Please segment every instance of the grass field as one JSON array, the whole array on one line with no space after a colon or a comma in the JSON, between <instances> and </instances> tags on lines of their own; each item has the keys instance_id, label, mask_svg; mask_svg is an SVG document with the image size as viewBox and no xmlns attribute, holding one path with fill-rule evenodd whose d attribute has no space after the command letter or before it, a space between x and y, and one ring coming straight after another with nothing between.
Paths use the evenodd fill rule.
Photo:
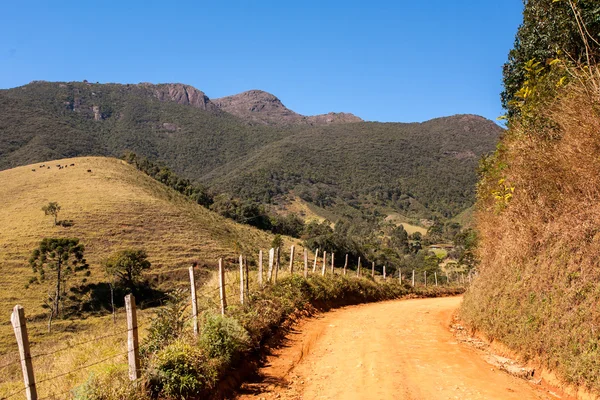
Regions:
<instances>
[{"instance_id":1,"label":"grass field","mask_svg":"<svg viewBox=\"0 0 600 400\"><path fill-rule=\"evenodd\" d=\"M28 264L29 255L43 237L77 237L86 247L86 256L91 270L90 283L105 281L101 268L101 261L115 251L127 247L137 247L146 249L153 267L147 274L156 285L167 288L187 279L187 268L193 260L198 260L204 269L200 274L201 281L217 268L217 258L224 257L233 268L236 256L241 253L247 254L250 261L257 257L258 250L270 247L272 235L245 225L234 223L202 207L117 159L94 157L85 157L46 162L46 167L40 168L41 163L0 172L0 225L0 277L3 283L0 288L0 350L14 346L14 337L8 322L14 304L24 305L27 317L35 320L31 327L33 343L49 339L44 332L46 311L41 306L48 287L44 284L25 287L33 273ZM62 208L58 219L73 220L73 227L54 226L52 217L45 216L41 208L51 201L57 201ZM79 321L77 330L95 329L96 321ZM59 170L58 165L74 165Z\"/></svg>"},{"instance_id":2,"label":"grass field","mask_svg":"<svg viewBox=\"0 0 600 400\"><path fill-rule=\"evenodd\" d=\"M408 234L410 235L416 232L420 232L424 237L427 233L427 228L412 224L408 223L405 217L397 213L391 213L386 217L386 221L393 223L397 225L402 225Z\"/></svg>"}]
</instances>

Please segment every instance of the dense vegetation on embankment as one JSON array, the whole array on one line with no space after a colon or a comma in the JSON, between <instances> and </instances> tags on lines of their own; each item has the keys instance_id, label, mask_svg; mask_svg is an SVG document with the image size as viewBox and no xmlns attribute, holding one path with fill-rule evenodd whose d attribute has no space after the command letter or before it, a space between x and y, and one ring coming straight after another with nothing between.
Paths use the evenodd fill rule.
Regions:
<instances>
[{"instance_id":1,"label":"dense vegetation on embankment","mask_svg":"<svg viewBox=\"0 0 600 400\"><path fill-rule=\"evenodd\" d=\"M564 381L600 393L600 214L600 72L598 65L600 24L598 18L600 7L596 1L526 1L523 26L519 30L515 47L505 68L505 99L509 117L509 128L494 155L482 163L482 180L479 184L476 223L479 234L479 274L465 296L461 315L471 326L502 342L528 359L556 371Z\"/></svg>"}]
</instances>

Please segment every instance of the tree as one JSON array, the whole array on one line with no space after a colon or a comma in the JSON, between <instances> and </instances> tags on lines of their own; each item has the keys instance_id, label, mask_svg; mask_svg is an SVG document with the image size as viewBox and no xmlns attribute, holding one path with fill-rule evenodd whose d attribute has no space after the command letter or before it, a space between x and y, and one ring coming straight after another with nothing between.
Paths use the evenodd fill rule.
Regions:
<instances>
[{"instance_id":1,"label":"tree","mask_svg":"<svg viewBox=\"0 0 600 400\"><path fill-rule=\"evenodd\" d=\"M409 252L409 248L408 235L406 231L402 225L401 225L394 228L391 233L390 244L392 248L400 254L406 254Z\"/></svg>"},{"instance_id":2,"label":"tree","mask_svg":"<svg viewBox=\"0 0 600 400\"><path fill-rule=\"evenodd\" d=\"M34 272L39 275L37 278L40 283L47 280L52 280L54 284L54 293L50 292L48 298L50 303L51 309L49 320L49 330L50 330L52 318L59 316L61 302L66 292L66 286L68 278L73 276L81 271L88 270L89 267L84 257L84 245L79 243L79 239L73 238L44 238L33 252L29 262Z\"/></svg>"},{"instance_id":3,"label":"tree","mask_svg":"<svg viewBox=\"0 0 600 400\"><path fill-rule=\"evenodd\" d=\"M519 29L515 39L514 48L510 51L508 59L503 68L504 90L501 95L503 106L511 116L519 110L513 104L516 95L523 86L526 79L525 65L532 60L539 62L548 70L547 61L553 59L562 54L566 55L567 59L590 64L588 56L593 58L598 56L599 47L595 46L596 53L587 45L600 40L600 5L597 0L578 0L576 6L571 0L524 0L523 22ZM584 28L587 32L583 36L580 28Z\"/></svg>"},{"instance_id":4,"label":"tree","mask_svg":"<svg viewBox=\"0 0 600 400\"><path fill-rule=\"evenodd\" d=\"M271 245L271 247L275 249L280 248L283 246L284 242L283 243L283 239L280 234L276 234L273 239Z\"/></svg>"},{"instance_id":5,"label":"tree","mask_svg":"<svg viewBox=\"0 0 600 400\"><path fill-rule=\"evenodd\" d=\"M125 249L113 254L104 264L105 270L108 276L118 277L122 284L131 289L135 287L142 273L142 271L150 268L151 264L147 259L147 253L142 249Z\"/></svg>"},{"instance_id":6,"label":"tree","mask_svg":"<svg viewBox=\"0 0 600 400\"><path fill-rule=\"evenodd\" d=\"M61 209L60 205L56 202L49 202L47 205L42 207L42 212L43 210L46 216L50 215L54 217L54 225L58 225L58 214Z\"/></svg>"}]
</instances>

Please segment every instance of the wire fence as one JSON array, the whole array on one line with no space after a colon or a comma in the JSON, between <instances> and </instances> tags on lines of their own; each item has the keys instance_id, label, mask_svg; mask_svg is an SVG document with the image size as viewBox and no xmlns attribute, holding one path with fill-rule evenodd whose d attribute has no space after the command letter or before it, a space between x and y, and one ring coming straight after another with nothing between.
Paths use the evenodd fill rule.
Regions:
<instances>
[{"instance_id":1,"label":"wire fence","mask_svg":"<svg viewBox=\"0 0 600 400\"><path fill-rule=\"evenodd\" d=\"M13 319L13 325L19 348L15 353L8 352L0 355L0 359L13 358L0 366L0 375L9 368L21 365L25 385L18 389L14 388L18 382L12 381L12 385L0 385L0 400L4 400L26 395L33 400L73 398L73 388L65 389L59 385L58 394L47 388L43 389L45 385L90 369L101 364L112 362L123 356L122 364L129 363L130 375L132 366L139 365L139 347L137 335L142 328L147 328L151 325L157 309L149 311L143 309L137 314L134 298L133 309L122 308L116 311L116 315L127 315L128 327L119 327L115 320L110 333L106 333L75 342L70 342L49 350L32 351L26 333L24 314L21 326L17 327ZM242 304L250 299L250 294L246 291L251 287L248 283L250 278L246 261L242 261L240 271L232 270L226 275L221 261L219 265L220 284L215 287L208 283L197 290L187 289L187 295L192 294L191 300L182 312L195 303L191 308L195 311L179 321L186 327L191 320L197 325L201 314L208 311L218 311L225 312L227 306ZM126 352L121 350L94 359L88 358L79 366L60 372L50 368L52 373L42 374L43 378L36 381L33 366L47 365L44 371L54 364L61 353L73 352L77 349L88 349L90 345L106 343L110 339L113 347L119 343L129 346ZM324 274L335 273L333 269L316 267L316 273L312 272L314 261L298 260L295 274L272 257L267 268L260 265L252 286L254 291L259 285L266 286L287 275ZM412 276L402 276L400 271L395 278L408 283L415 285L413 270ZM153 303L164 304L172 300L172 296L166 295L158 299L153 299ZM379 280L394 279L393 274L385 277L378 275ZM368 275L375 272L367 267L361 270ZM445 283L435 275L435 285ZM21 327L25 328L25 338L18 339L22 331ZM357 275L354 271L347 270L349 278ZM194 275L194 268L190 267L190 277ZM38 391L45 393L44 397L38 397ZM427 272L424 281L427 286ZM16 306L12 316L18 311ZM136 336L132 345L132 335ZM444 281L449 283L449 276ZM466 282L463 274L462 281Z\"/></svg>"}]
</instances>

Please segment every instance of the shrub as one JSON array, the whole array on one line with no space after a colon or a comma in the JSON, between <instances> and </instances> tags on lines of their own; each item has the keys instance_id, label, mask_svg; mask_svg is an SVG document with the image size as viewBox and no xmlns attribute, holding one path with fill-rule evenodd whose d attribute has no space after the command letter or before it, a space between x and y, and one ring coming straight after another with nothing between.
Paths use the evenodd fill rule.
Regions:
<instances>
[{"instance_id":1,"label":"shrub","mask_svg":"<svg viewBox=\"0 0 600 400\"><path fill-rule=\"evenodd\" d=\"M206 314L202 328L200 338L200 346L206 353L209 357L219 359L224 365L228 365L236 361L241 354L249 350L251 341L248 333L236 319L214 314Z\"/></svg>"},{"instance_id":2,"label":"shrub","mask_svg":"<svg viewBox=\"0 0 600 400\"><path fill-rule=\"evenodd\" d=\"M127 365L110 365L98 373L91 373L85 383L80 386L73 389L72 393L75 400L120 400L124 399L133 400L145 400L149 399L142 387L131 382L128 376L128 369Z\"/></svg>"},{"instance_id":3,"label":"shrub","mask_svg":"<svg viewBox=\"0 0 600 400\"><path fill-rule=\"evenodd\" d=\"M148 375L152 390L158 398L176 399L202 398L204 392L214 387L217 377L215 370L200 348L180 339L175 341L156 353L152 358L148 367Z\"/></svg>"}]
</instances>

